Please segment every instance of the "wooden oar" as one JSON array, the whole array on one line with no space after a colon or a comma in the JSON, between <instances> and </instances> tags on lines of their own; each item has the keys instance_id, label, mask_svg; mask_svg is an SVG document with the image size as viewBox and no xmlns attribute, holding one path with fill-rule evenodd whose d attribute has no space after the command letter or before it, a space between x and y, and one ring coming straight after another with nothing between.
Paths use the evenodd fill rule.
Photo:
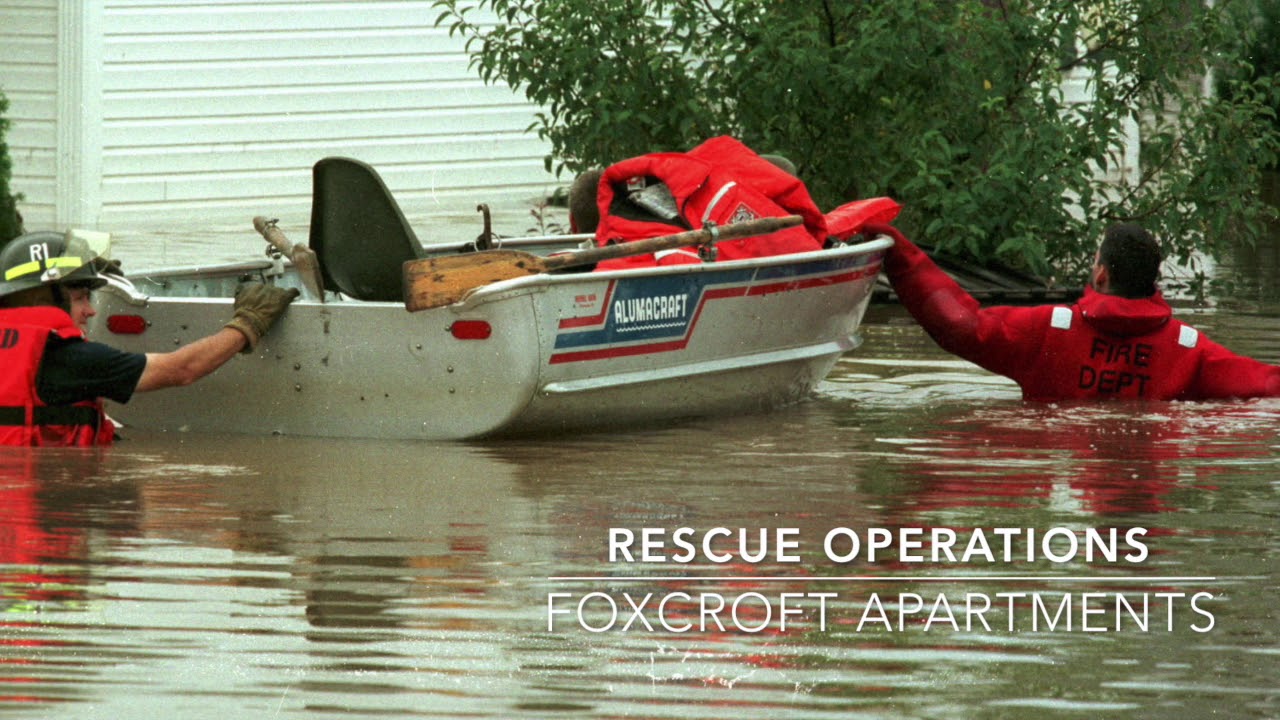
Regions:
<instances>
[{"instance_id":1,"label":"wooden oar","mask_svg":"<svg viewBox=\"0 0 1280 720\"><path fill-rule=\"evenodd\" d=\"M801 224L802 218L796 215L767 218L594 248L544 257L516 250L497 250L406 261L403 266L404 300L406 309L412 312L449 305L461 301L472 290L490 283L618 258L689 246L709 245L719 240L734 239L767 234Z\"/></svg>"},{"instance_id":2,"label":"wooden oar","mask_svg":"<svg viewBox=\"0 0 1280 720\"><path fill-rule=\"evenodd\" d=\"M314 251L305 245L291 243L277 226L277 220L256 216L253 220L254 227L266 240L292 262L304 284L323 304L324 300L324 288L318 260Z\"/></svg>"}]
</instances>

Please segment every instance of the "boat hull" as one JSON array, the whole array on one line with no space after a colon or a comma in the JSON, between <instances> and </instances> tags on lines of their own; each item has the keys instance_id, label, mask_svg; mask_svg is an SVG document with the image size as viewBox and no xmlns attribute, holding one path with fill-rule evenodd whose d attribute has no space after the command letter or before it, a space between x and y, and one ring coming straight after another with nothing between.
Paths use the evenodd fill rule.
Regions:
<instances>
[{"instance_id":1,"label":"boat hull","mask_svg":"<svg viewBox=\"0 0 1280 720\"><path fill-rule=\"evenodd\" d=\"M409 314L399 303L299 298L254 353L239 357L192 386L136 395L128 404L110 406L109 414L126 425L158 430L448 440L661 424L689 417L768 410L806 398L842 353L859 345L858 332L888 241L879 240L855 246L785 257L641 270L532 276L486 286L456 305ZM147 272L131 278L134 287L111 287L101 292L90 336L126 351L164 353L216 331L231 316L234 285L247 277L300 286L295 276L259 266ZM138 335L112 332L112 316L142 317L146 329Z\"/></svg>"}]
</instances>

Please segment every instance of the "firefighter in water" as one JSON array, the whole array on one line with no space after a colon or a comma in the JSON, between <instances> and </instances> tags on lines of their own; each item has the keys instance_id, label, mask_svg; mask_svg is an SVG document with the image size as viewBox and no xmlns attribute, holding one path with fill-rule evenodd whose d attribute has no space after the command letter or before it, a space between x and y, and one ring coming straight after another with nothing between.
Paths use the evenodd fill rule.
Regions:
<instances>
[{"instance_id":1,"label":"firefighter in water","mask_svg":"<svg viewBox=\"0 0 1280 720\"><path fill-rule=\"evenodd\" d=\"M85 339L82 324L91 316L90 293L107 282L97 268L106 266L83 241L52 232L34 232L15 238L0 250L0 445L41 446L84 446L108 444L114 439L114 426L103 413L102 397L125 404L134 393L187 385L215 371L238 353L251 351L298 294L298 290L257 284L246 285L236 296L233 318L216 333L166 353L128 353Z\"/></svg>"},{"instance_id":2,"label":"firefighter in water","mask_svg":"<svg viewBox=\"0 0 1280 720\"><path fill-rule=\"evenodd\" d=\"M1162 253L1154 236L1138 225L1122 223L1107 228L1082 298L1073 306L983 307L893 226L872 224L863 231L890 235L896 241L883 266L903 305L943 349L1019 383L1025 400L1040 401L1119 399L1168 401L1280 396L1280 368L1235 354L1175 318L1156 285Z\"/></svg>"}]
</instances>

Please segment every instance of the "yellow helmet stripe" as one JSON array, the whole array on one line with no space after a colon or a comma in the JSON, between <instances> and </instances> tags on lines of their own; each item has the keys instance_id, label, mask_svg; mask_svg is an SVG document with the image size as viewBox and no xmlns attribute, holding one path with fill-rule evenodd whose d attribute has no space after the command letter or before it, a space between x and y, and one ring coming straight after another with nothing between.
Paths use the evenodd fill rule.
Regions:
<instances>
[{"instance_id":1,"label":"yellow helmet stripe","mask_svg":"<svg viewBox=\"0 0 1280 720\"><path fill-rule=\"evenodd\" d=\"M33 261L14 266L6 271L4 278L7 281L33 273L40 272L50 267L56 267L79 268L86 263L78 257L57 257L41 261Z\"/></svg>"}]
</instances>

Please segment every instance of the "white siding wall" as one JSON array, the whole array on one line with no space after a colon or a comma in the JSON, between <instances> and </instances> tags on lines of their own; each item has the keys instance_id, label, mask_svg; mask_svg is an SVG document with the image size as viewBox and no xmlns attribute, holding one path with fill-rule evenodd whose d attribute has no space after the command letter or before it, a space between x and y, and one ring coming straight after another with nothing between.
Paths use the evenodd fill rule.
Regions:
<instances>
[{"instance_id":1,"label":"white siding wall","mask_svg":"<svg viewBox=\"0 0 1280 720\"><path fill-rule=\"evenodd\" d=\"M51 225L55 218L57 124L57 58L58 0L4 0L0 6L0 87L10 102L7 117L11 123L6 139L13 164L12 190L25 196L20 208L28 227L37 229Z\"/></svg>"},{"instance_id":2,"label":"white siding wall","mask_svg":"<svg viewBox=\"0 0 1280 720\"><path fill-rule=\"evenodd\" d=\"M310 165L325 155L349 155L375 165L410 216L448 211L473 213L476 203L534 199L557 184L542 168L547 146L525 130L534 117L530 104L506 87L485 86L470 69L460 42L432 25L437 13L425 0L276 0L104 0L103 29L102 225L143 228L158 222L230 222L245 225L253 214L264 213L305 222L310 208Z\"/></svg>"},{"instance_id":3,"label":"white siding wall","mask_svg":"<svg viewBox=\"0 0 1280 720\"><path fill-rule=\"evenodd\" d=\"M22 207L30 228L70 224L124 234L185 233L249 228L252 215L268 213L297 228L310 218L310 165L326 155L353 156L376 166L409 216L474 215L479 202L523 208L561 183L542 169L548 146L525 130L534 119L532 105L508 88L484 85L469 68L461 42L432 25L438 12L425 0L2 0L5 39L19 52L5 51L0 79L12 102L10 140L16 165L15 189L28 195Z\"/></svg>"}]
</instances>

